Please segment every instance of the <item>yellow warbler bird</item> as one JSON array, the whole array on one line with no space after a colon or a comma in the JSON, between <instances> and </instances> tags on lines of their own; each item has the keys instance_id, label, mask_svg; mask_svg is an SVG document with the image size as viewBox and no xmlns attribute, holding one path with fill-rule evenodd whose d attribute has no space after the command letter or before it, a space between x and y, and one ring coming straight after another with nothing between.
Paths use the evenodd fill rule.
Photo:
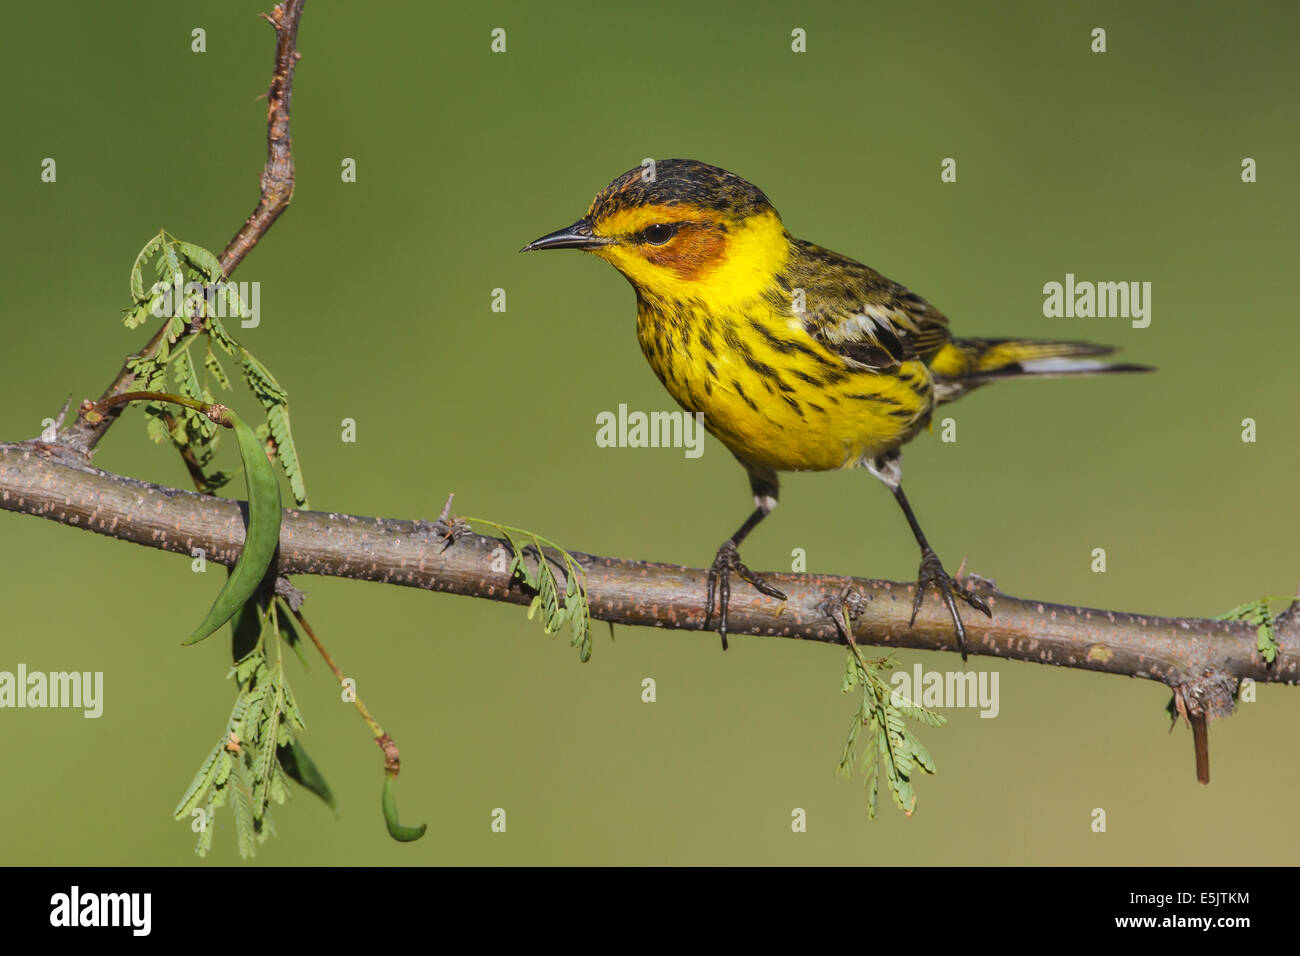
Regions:
<instances>
[{"instance_id":1,"label":"yellow warbler bird","mask_svg":"<svg viewBox=\"0 0 1300 956\"><path fill-rule=\"evenodd\" d=\"M629 280L637 296L638 336L644 355L666 389L687 412L701 414L705 427L733 453L748 472L756 510L718 550L708 576L705 627L719 598L719 630L725 650L730 581L733 574L768 596L783 600L786 595L741 564L737 548L778 502L778 472L863 467L889 487L905 514L922 554L912 614L913 625L927 588L934 585L952 617L959 651L966 657L966 634L955 598L991 616L987 604L949 576L925 536L901 487L901 447L928 425L934 408L989 382L1008 378L1151 370L1096 360L1114 349L1086 343L995 339L953 339L945 316L919 296L863 264L790 235L765 193L735 174L698 161L675 159L635 167L601 189L583 219L529 243L522 251L569 248L588 251L610 263Z\"/></svg>"}]
</instances>

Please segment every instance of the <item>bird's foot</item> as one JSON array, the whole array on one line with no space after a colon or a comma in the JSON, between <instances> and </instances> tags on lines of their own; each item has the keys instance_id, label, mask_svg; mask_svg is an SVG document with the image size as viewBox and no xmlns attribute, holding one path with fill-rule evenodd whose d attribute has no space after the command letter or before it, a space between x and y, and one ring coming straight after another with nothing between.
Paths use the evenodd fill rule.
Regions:
<instances>
[{"instance_id":1,"label":"bird's foot","mask_svg":"<svg viewBox=\"0 0 1300 956\"><path fill-rule=\"evenodd\" d=\"M752 572L741 562L736 545L730 539L720 547L708 572L708 587L704 625L707 629L715 607L715 595L719 600L719 631L723 650L727 649L728 608L730 593L730 576L734 574L763 594L782 601L786 600L786 594Z\"/></svg>"},{"instance_id":2,"label":"bird's foot","mask_svg":"<svg viewBox=\"0 0 1300 956\"><path fill-rule=\"evenodd\" d=\"M947 573L933 550L926 548L922 553L910 626L914 625L916 617L922 604L927 587L933 585L946 605L953 620L958 647L964 663L967 659L966 632L956 605L956 598L960 599L991 618L991 609L987 603L959 582L955 582Z\"/></svg>"}]
</instances>

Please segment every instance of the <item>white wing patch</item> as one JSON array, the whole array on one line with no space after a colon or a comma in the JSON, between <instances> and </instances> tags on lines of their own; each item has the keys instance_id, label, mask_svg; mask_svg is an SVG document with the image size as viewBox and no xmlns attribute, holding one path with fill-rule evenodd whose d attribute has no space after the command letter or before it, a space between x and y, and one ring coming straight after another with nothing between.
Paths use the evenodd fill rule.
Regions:
<instances>
[{"instance_id":1,"label":"white wing patch","mask_svg":"<svg viewBox=\"0 0 1300 956\"><path fill-rule=\"evenodd\" d=\"M847 342L868 341L879 344L879 332L883 330L897 336L899 330L914 333L919 332L919 326L907 312L882 305L862 304L855 313L840 321L822 328L821 334L828 343L836 344Z\"/></svg>"}]
</instances>

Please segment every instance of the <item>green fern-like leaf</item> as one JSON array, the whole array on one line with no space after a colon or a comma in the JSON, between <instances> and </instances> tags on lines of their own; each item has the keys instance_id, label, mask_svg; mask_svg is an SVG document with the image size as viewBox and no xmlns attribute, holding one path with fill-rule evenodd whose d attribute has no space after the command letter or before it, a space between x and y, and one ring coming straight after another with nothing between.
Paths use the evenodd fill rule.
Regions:
<instances>
[{"instance_id":1,"label":"green fern-like leaf","mask_svg":"<svg viewBox=\"0 0 1300 956\"><path fill-rule=\"evenodd\" d=\"M174 244L180 254L195 270L201 281L212 283L223 281L225 277L218 259L209 251L201 247L179 240Z\"/></svg>"},{"instance_id":2,"label":"green fern-like leaf","mask_svg":"<svg viewBox=\"0 0 1300 956\"><path fill-rule=\"evenodd\" d=\"M244 348L242 354L242 367L249 387L267 412L270 435L275 440L277 459L288 480L296 503L301 507L307 507L307 497L296 447L291 431L288 404L288 395L266 366Z\"/></svg>"},{"instance_id":3,"label":"green fern-like leaf","mask_svg":"<svg viewBox=\"0 0 1300 956\"><path fill-rule=\"evenodd\" d=\"M207 799L209 830L200 836L198 853L206 853L211 844L210 824L215 810L229 802L234 811L237 840L242 857L252 856L258 846L276 831L269 810L271 803L282 804L288 797L288 779L280 762L279 748L293 742L293 733L306 727L283 670L278 604L261 605L252 618L257 644L230 667L229 676L238 682L238 694L223 734L185 794L175 813L178 819Z\"/></svg>"},{"instance_id":4,"label":"green fern-like leaf","mask_svg":"<svg viewBox=\"0 0 1300 956\"><path fill-rule=\"evenodd\" d=\"M289 482L291 492L298 506L304 508L308 506L307 495L296 448L289 423L289 409L287 404L278 404L269 408L267 412L271 435L275 441L277 458Z\"/></svg>"},{"instance_id":5,"label":"green fern-like leaf","mask_svg":"<svg viewBox=\"0 0 1300 956\"><path fill-rule=\"evenodd\" d=\"M218 306L225 317L241 317L245 315L243 303L234 284L230 283L224 283L220 286Z\"/></svg>"},{"instance_id":6,"label":"green fern-like leaf","mask_svg":"<svg viewBox=\"0 0 1300 956\"><path fill-rule=\"evenodd\" d=\"M231 386L229 379L217 355L209 347L206 351L204 362L204 367L222 390L230 390Z\"/></svg>"},{"instance_id":7,"label":"green fern-like leaf","mask_svg":"<svg viewBox=\"0 0 1300 956\"><path fill-rule=\"evenodd\" d=\"M241 761L236 763L230 789L232 806L236 827L238 849L241 857L247 859L255 856L257 843L256 825L254 821L252 792Z\"/></svg>"},{"instance_id":8,"label":"green fern-like leaf","mask_svg":"<svg viewBox=\"0 0 1300 956\"><path fill-rule=\"evenodd\" d=\"M221 766L221 758L223 754L229 755L227 748L230 732L241 726L248 703L242 694L236 700L226 724L226 728L216 745L209 754L172 814L176 820L188 816L198 805L210 786L223 784L226 776L221 776L221 771L225 768L227 777L230 768Z\"/></svg>"},{"instance_id":9,"label":"green fern-like leaf","mask_svg":"<svg viewBox=\"0 0 1300 956\"><path fill-rule=\"evenodd\" d=\"M180 257L173 243L169 242L164 242L161 247L162 256L158 260L156 267L159 278L165 281L174 288L184 286L185 274Z\"/></svg>"},{"instance_id":10,"label":"green fern-like leaf","mask_svg":"<svg viewBox=\"0 0 1300 956\"><path fill-rule=\"evenodd\" d=\"M277 404L287 401L287 394L266 366L244 348L241 359L246 378L251 389L260 400Z\"/></svg>"},{"instance_id":11,"label":"green fern-like leaf","mask_svg":"<svg viewBox=\"0 0 1300 956\"><path fill-rule=\"evenodd\" d=\"M539 616L545 633L554 634L567 625L571 634L570 645L578 648L581 661L586 662L591 657L590 609L586 586L585 570L571 554L548 539L531 532L484 519L464 518L467 522L487 525L503 536L510 549L511 559L508 569L510 575L526 588L535 592L528 613L529 620ZM554 563L556 559L548 555L548 550L556 555L564 573L563 598Z\"/></svg>"},{"instance_id":12,"label":"green fern-like leaf","mask_svg":"<svg viewBox=\"0 0 1300 956\"><path fill-rule=\"evenodd\" d=\"M160 230L158 234L151 237L137 255L130 274L130 288L133 301L139 305L147 302L150 297L146 295L143 284L142 269L160 250L165 237L165 232Z\"/></svg>"},{"instance_id":13,"label":"green fern-like leaf","mask_svg":"<svg viewBox=\"0 0 1300 956\"><path fill-rule=\"evenodd\" d=\"M199 837L196 852L200 857L204 857L211 849L213 834L215 830L216 804L214 796L210 796L204 810L204 823L199 832Z\"/></svg>"},{"instance_id":14,"label":"green fern-like leaf","mask_svg":"<svg viewBox=\"0 0 1300 956\"><path fill-rule=\"evenodd\" d=\"M879 765L873 748L864 758L864 786L866 790L868 799L867 810L869 818L874 820L878 812L878 775Z\"/></svg>"},{"instance_id":15,"label":"green fern-like leaf","mask_svg":"<svg viewBox=\"0 0 1300 956\"><path fill-rule=\"evenodd\" d=\"M850 647L846 671L841 681L841 692L847 692L855 687L861 687L860 703L846 739L837 770L840 774L851 775L861 730L866 729L866 739L862 743L861 765L868 797L867 813L874 820L878 807L879 780L882 773L896 805L910 816L917 805L912 780L917 770L933 774L937 769L932 756L905 724L908 718L930 726L939 726L946 722L945 718L916 704L889 688L880 675L894 665L888 660L870 662L863 660L855 648Z\"/></svg>"},{"instance_id":16,"label":"green fern-like leaf","mask_svg":"<svg viewBox=\"0 0 1300 956\"><path fill-rule=\"evenodd\" d=\"M944 726L947 722L947 718L942 715L927 709L905 697L896 690L892 690L889 699L895 710L904 717L934 727Z\"/></svg>"},{"instance_id":17,"label":"green fern-like leaf","mask_svg":"<svg viewBox=\"0 0 1300 956\"><path fill-rule=\"evenodd\" d=\"M173 818L180 819L189 815L197 806L215 779L218 759L224 750L226 743L224 737L210 752L173 812Z\"/></svg>"},{"instance_id":18,"label":"green fern-like leaf","mask_svg":"<svg viewBox=\"0 0 1300 956\"><path fill-rule=\"evenodd\" d=\"M215 315L208 315L205 321L205 326L212 338L228 355L234 356L238 354L240 347L236 341L229 333L221 321L220 317Z\"/></svg>"},{"instance_id":19,"label":"green fern-like leaf","mask_svg":"<svg viewBox=\"0 0 1300 956\"><path fill-rule=\"evenodd\" d=\"M1272 600L1291 600L1286 598L1265 597L1234 608L1216 619L1240 621L1255 625L1257 637L1257 649L1267 664L1272 664L1282 649L1274 633L1273 620L1270 609Z\"/></svg>"},{"instance_id":20,"label":"green fern-like leaf","mask_svg":"<svg viewBox=\"0 0 1300 956\"><path fill-rule=\"evenodd\" d=\"M288 785L288 779L280 763L276 761L274 765L273 775L270 782L269 793L270 799L278 805L284 805L291 795L291 791Z\"/></svg>"}]
</instances>

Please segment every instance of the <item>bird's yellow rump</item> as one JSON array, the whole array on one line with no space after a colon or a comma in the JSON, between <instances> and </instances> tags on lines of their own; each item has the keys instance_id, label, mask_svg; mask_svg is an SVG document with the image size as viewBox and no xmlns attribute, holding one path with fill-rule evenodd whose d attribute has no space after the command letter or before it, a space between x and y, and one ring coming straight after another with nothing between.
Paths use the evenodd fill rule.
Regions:
<instances>
[{"instance_id":1,"label":"bird's yellow rump","mask_svg":"<svg viewBox=\"0 0 1300 956\"><path fill-rule=\"evenodd\" d=\"M719 548L710 573L704 624L712 617L716 589L720 595L719 628L725 649L730 576L734 574L772 597L785 596L740 563L737 546L777 504L779 471L826 470L863 466L891 488L923 551L912 621L929 585L935 585L950 611L963 659L966 652L965 631L954 597L990 614L987 604L950 578L928 543L901 488L901 447L927 426L934 408L990 381L1002 378L1148 370L1143 366L1110 364L1096 360L1113 349L1088 343L952 338L945 316L919 296L861 263L789 235L773 205L759 189L731 172L693 160L666 160L630 169L599 192L583 219L525 245L524 250L578 248L604 258L631 282L638 300L638 339L651 368L684 410L701 414L705 425L747 468L756 506L748 520Z\"/></svg>"}]
</instances>

